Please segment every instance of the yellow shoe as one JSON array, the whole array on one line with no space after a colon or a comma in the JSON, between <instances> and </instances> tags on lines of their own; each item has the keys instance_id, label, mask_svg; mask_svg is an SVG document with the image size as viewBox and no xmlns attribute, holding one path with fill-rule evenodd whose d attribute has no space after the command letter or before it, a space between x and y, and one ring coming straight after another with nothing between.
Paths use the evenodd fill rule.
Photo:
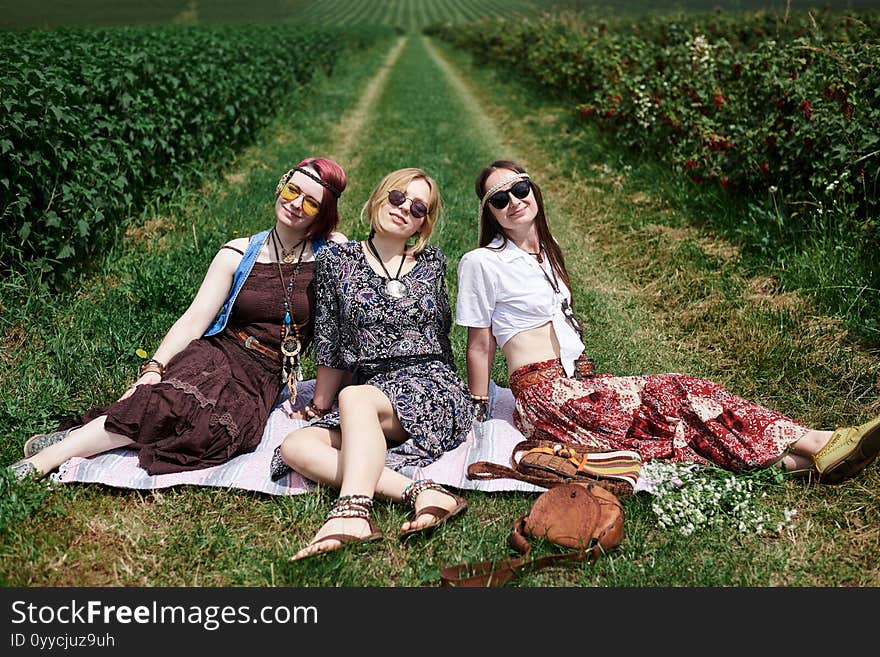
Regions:
<instances>
[{"instance_id":1,"label":"yellow shoe","mask_svg":"<svg viewBox=\"0 0 880 657\"><path fill-rule=\"evenodd\" d=\"M827 444L812 457L819 475L819 481L823 483L835 484L856 476L875 459L880 451L880 416L860 426L840 428L835 431Z\"/></svg>"}]
</instances>

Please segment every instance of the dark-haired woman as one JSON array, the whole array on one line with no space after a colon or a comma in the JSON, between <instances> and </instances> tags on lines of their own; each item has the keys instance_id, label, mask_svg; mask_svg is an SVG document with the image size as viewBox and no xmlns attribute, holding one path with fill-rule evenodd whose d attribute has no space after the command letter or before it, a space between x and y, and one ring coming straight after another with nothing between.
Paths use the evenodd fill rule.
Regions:
<instances>
[{"instance_id":1,"label":"dark-haired woman","mask_svg":"<svg viewBox=\"0 0 880 657\"><path fill-rule=\"evenodd\" d=\"M139 378L109 407L89 410L76 428L33 436L24 445L24 459L9 466L16 478L43 477L72 457L86 457L121 447L138 449L140 466L152 475L199 469L217 465L258 445L271 409L284 385L290 386L292 394L300 372L300 360L312 341L315 297L312 282L315 256L331 241L347 241L335 229L339 220L337 200L347 184L343 169L333 160L319 157L305 159L281 177L275 191L274 226L248 238L233 239L219 248L192 303L166 334L150 360L142 365Z\"/></svg>"},{"instance_id":2,"label":"dark-haired woman","mask_svg":"<svg viewBox=\"0 0 880 657\"><path fill-rule=\"evenodd\" d=\"M585 357L580 327L572 310L571 287L561 248L550 232L539 186L519 163L501 160L484 167L476 179L476 194L479 199L479 247L463 256L458 267L457 323L468 327L467 365L469 389L477 406L485 406L492 362L497 346L506 358L510 385L516 401L514 421L526 437L584 445L594 450L635 450L644 458L716 465L734 471L780 465L786 470L815 475L824 483L838 483L859 474L880 452L880 417L859 426L827 431L810 429L774 411L734 395L712 381L675 374L635 376L592 375Z\"/></svg>"}]
</instances>

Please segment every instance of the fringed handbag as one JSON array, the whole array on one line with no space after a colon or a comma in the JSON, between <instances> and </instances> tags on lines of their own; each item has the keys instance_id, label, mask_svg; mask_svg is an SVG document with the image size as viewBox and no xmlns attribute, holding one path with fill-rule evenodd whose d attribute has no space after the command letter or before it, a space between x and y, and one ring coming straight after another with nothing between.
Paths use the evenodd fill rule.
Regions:
<instances>
[{"instance_id":1,"label":"fringed handbag","mask_svg":"<svg viewBox=\"0 0 880 657\"><path fill-rule=\"evenodd\" d=\"M511 478L549 488L561 483L574 482L586 482L593 483L608 490L619 497L624 497L632 494L641 469L641 457L637 452L625 450L605 452L590 451L583 447L540 440L526 440L517 444L511 452L511 467L486 461L479 461L468 465L467 479L480 480Z\"/></svg>"}]
</instances>

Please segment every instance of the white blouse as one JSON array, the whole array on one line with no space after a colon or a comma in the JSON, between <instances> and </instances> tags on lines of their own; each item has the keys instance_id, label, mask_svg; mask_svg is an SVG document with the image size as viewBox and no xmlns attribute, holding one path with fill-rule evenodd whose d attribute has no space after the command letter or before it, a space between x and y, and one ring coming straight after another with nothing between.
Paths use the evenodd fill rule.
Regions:
<instances>
[{"instance_id":1,"label":"white blouse","mask_svg":"<svg viewBox=\"0 0 880 657\"><path fill-rule=\"evenodd\" d=\"M549 259L545 258L544 267L526 252L509 240L501 250L502 238L497 236L487 247L481 247L464 254L458 266L458 289L456 307L456 323L463 326L479 328L491 328L498 346L502 347L511 338L520 332L541 326L551 320L559 343L563 367L570 377L574 372L574 360L584 351L584 345L561 311L563 298L571 304L571 294L563 281L558 279L559 294L555 293L547 275L552 279ZM547 277L543 272L546 266Z\"/></svg>"}]
</instances>

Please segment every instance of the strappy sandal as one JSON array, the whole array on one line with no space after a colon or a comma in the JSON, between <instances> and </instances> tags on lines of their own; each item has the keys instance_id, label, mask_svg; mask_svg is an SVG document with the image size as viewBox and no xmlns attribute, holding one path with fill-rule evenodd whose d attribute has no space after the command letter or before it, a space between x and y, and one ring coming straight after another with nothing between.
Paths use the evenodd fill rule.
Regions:
<instances>
[{"instance_id":1,"label":"strappy sandal","mask_svg":"<svg viewBox=\"0 0 880 657\"><path fill-rule=\"evenodd\" d=\"M429 514L437 518L434 522L422 527L409 529L401 532L400 538L405 539L416 534L428 535L447 522L464 513L468 505L465 499L449 491L432 480L424 479L412 482L404 491L402 500L414 509L414 515L411 522L415 522L419 517ZM451 497L455 502L455 506L451 509L447 509L437 506L428 506L416 511L416 498L425 490L435 490Z\"/></svg>"},{"instance_id":2,"label":"strappy sandal","mask_svg":"<svg viewBox=\"0 0 880 657\"><path fill-rule=\"evenodd\" d=\"M343 547L363 543L370 543L383 539L384 535L375 524L370 516L373 503L373 499L364 495L345 495L337 498L333 503L324 522L335 519L354 518L367 520L370 532L366 537L343 533L337 533L324 536L315 539L305 547L310 547L322 542L334 540L340 543L338 547L313 552L300 558L291 557L290 561L294 561L337 550Z\"/></svg>"}]
</instances>

